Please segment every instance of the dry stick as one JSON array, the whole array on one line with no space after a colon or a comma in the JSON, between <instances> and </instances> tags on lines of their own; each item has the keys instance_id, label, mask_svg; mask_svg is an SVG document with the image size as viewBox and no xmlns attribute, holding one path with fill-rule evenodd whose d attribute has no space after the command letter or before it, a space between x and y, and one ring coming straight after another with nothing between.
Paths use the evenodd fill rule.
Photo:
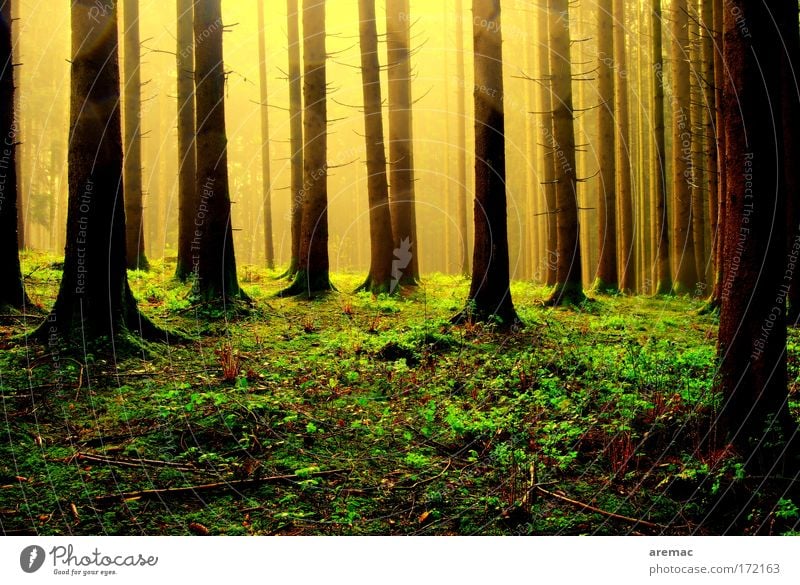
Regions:
<instances>
[{"instance_id":1,"label":"dry stick","mask_svg":"<svg viewBox=\"0 0 800 585\"><path fill-rule=\"evenodd\" d=\"M544 489L537 485L533 488L543 494L565 502L585 510L593 512L612 518L635 524L639 524L654 529L663 530L667 527L643 520L621 515L603 510L590 505L558 494Z\"/></svg>"},{"instance_id":2,"label":"dry stick","mask_svg":"<svg viewBox=\"0 0 800 585\"><path fill-rule=\"evenodd\" d=\"M146 466L169 467L184 471L189 471L196 472L201 470L190 465L166 461L143 459L133 459L115 458L78 452L74 457L75 459L126 467L142 467Z\"/></svg>"},{"instance_id":3,"label":"dry stick","mask_svg":"<svg viewBox=\"0 0 800 585\"><path fill-rule=\"evenodd\" d=\"M99 505L138 499L164 499L196 494L198 492L203 492L228 489L255 487L271 482L286 481L311 478L331 475L348 471L347 469L336 469L338 470L323 471L301 476L295 474L265 477L253 479L235 480L177 488L153 489L101 496L95 497L95 503Z\"/></svg>"}]
</instances>

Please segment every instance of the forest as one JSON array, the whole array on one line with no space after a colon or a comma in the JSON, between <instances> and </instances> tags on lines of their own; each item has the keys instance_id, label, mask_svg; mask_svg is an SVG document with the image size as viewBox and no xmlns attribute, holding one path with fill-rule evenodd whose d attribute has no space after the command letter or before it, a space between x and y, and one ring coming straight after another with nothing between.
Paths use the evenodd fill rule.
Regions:
<instances>
[{"instance_id":1,"label":"forest","mask_svg":"<svg viewBox=\"0 0 800 585\"><path fill-rule=\"evenodd\" d=\"M68 3L0 0L0 391L4 431L0 440L0 533L7 535L800 535L800 159L800 13L796 0L172 0L72 0Z\"/></svg>"}]
</instances>

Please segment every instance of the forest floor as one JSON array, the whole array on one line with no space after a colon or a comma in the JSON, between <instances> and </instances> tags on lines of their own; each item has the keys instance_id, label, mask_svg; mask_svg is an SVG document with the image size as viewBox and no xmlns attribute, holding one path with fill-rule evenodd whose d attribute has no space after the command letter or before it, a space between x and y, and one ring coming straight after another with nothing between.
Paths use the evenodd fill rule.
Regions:
<instances>
[{"instance_id":1,"label":"forest floor","mask_svg":"<svg viewBox=\"0 0 800 585\"><path fill-rule=\"evenodd\" d=\"M219 309L191 305L188 287L172 280L173 264L154 262L153 271L129 273L141 310L163 326L190 333L197 340L183 345L149 345L141 355L119 356L104 348L59 352L26 343L18 335L40 321L5 315L0 323L0 385L4 431L0 446L0 531L9 534L652 534L789 533L797 528L798 504L745 475L742 463L728 451L709 452L702 443L720 401L713 391L716 327L715 316L697 314L702 302L685 298L601 296L576 308L543 308L546 289L517 281L511 288L524 329L501 335L490 326L452 326L448 319L463 306L469 283L461 278L432 275L417 289L392 298L340 292L312 302L273 297L286 284L266 270L244 266L239 277L255 304L250 313L227 320ZM55 258L31 253L23 257L27 288L35 304L51 306L61 275ZM331 279L340 291L353 291L364 275L336 273ZM790 380L798 378L800 337L790 332ZM738 494L737 509L715 505L721 493ZM794 413L800 409L793 383Z\"/></svg>"}]
</instances>

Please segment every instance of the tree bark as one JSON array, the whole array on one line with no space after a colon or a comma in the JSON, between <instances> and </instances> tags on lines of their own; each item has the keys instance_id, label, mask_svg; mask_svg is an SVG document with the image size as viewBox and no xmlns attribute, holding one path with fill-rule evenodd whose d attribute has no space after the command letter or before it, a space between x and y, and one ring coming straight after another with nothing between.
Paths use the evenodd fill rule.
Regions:
<instances>
[{"instance_id":1,"label":"tree bark","mask_svg":"<svg viewBox=\"0 0 800 585\"><path fill-rule=\"evenodd\" d=\"M540 0L540 11L538 19L539 52L539 66L541 79L540 108L542 119L540 130L542 141L546 148L547 152L542 158L543 171L542 173L545 216L546 246L545 268L546 274L545 282L549 286L555 286L557 279L557 220L556 197L556 164L555 157L552 151L553 131L553 117L552 80L550 58L550 32L548 12L548 0Z\"/></svg>"},{"instance_id":2,"label":"tree bark","mask_svg":"<svg viewBox=\"0 0 800 585\"><path fill-rule=\"evenodd\" d=\"M473 19L475 127L475 185L473 270L467 306L456 319L470 322L496 320L502 328L508 328L518 322L510 291L509 258L507 231L507 212L503 69L500 0L473 0Z\"/></svg>"},{"instance_id":3,"label":"tree bark","mask_svg":"<svg viewBox=\"0 0 800 585\"><path fill-rule=\"evenodd\" d=\"M717 175L717 217L713 250L714 260L714 269L712 293L707 305L707 310L713 311L720 307L722 291L724 264L724 237L726 210L726 199L725 194L727 190L725 167L726 163L725 157L726 153L725 134L723 127L722 109L723 89L725 82L725 66L722 53L723 45L723 0L712 0L713 8L713 19L714 41L716 48L714 55L715 117L717 164L719 171Z\"/></svg>"},{"instance_id":4,"label":"tree bark","mask_svg":"<svg viewBox=\"0 0 800 585\"><path fill-rule=\"evenodd\" d=\"M149 270L149 265L145 252L145 244L143 203L141 137L141 83L139 17L139 0L124 0L123 7L124 52L123 57L125 73L124 108L124 188L126 227L126 249L127 267L130 269Z\"/></svg>"},{"instance_id":5,"label":"tree bark","mask_svg":"<svg viewBox=\"0 0 800 585\"><path fill-rule=\"evenodd\" d=\"M419 257L415 207L414 168L412 122L410 49L410 17L409 0L386 0L387 34L387 58L389 119L389 155L391 211L395 248L401 285L415 286L419 279Z\"/></svg>"},{"instance_id":6,"label":"tree bark","mask_svg":"<svg viewBox=\"0 0 800 585\"><path fill-rule=\"evenodd\" d=\"M617 69L615 88L616 142L616 165L619 220L620 262L619 271L619 289L627 294L635 291L636 266L634 251L634 243L633 194L631 165L632 153L630 137L630 118L628 104L628 71L625 38L626 34L624 0L613 0L614 18L614 64Z\"/></svg>"},{"instance_id":7,"label":"tree bark","mask_svg":"<svg viewBox=\"0 0 800 585\"><path fill-rule=\"evenodd\" d=\"M17 157L18 125L15 113L14 66L12 44L12 17L10 0L1 0L0 7L0 74L0 134L2 141L0 148L0 271L4 275L0 287L0 308L7 307L22 309L30 303L26 296L21 275L19 253L17 200L18 196Z\"/></svg>"},{"instance_id":8,"label":"tree bark","mask_svg":"<svg viewBox=\"0 0 800 585\"><path fill-rule=\"evenodd\" d=\"M192 246L199 200L196 189L196 174L197 170L195 134L196 126L196 114L194 88L195 71L194 60L194 38L193 25L195 0L177 0L177 45L176 49L177 95L178 166L179 164L178 185L179 212L178 217L178 253L176 271L176 277L183 282L192 274L194 267Z\"/></svg>"},{"instance_id":9,"label":"tree bark","mask_svg":"<svg viewBox=\"0 0 800 585\"><path fill-rule=\"evenodd\" d=\"M667 176L664 103L664 79L662 33L662 13L661 0L652 0L651 25L653 60L653 114L654 142L653 146L655 178L653 182L653 196L658 224L652 227L657 236L656 249L656 282L655 293L659 295L671 293L673 286L670 255L669 212L667 201Z\"/></svg>"},{"instance_id":10,"label":"tree bark","mask_svg":"<svg viewBox=\"0 0 800 585\"><path fill-rule=\"evenodd\" d=\"M120 112L120 78L118 57L117 4L110 0L104 11L97 11L93 0L74 0L71 7L72 41L70 117L68 164L69 196L64 270L57 299L50 315L34 335L51 343L58 337L92 342L101 338L122 341L128 332L137 331L143 336L163 339L165 335L140 314L128 284L126 268L125 219L122 186L123 161Z\"/></svg>"},{"instance_id":11,"label":"tree bark","mask_svg":"<svg viewBox=\"0 0 800 585\"><path fill-rule=\"evenodd\" d=\"M726 215L723 234L726 252L719 331L720 389L723 396L723 405L715 426L717 440L734 444L748 467L769 474L783 471L775 467L777 460L788 453L787 441L798 429L788 410L786 348L786 299L791 266L786 263L786 221L787 197L785 181L783 141L784 129L780 100L782 67L779 55L783 48L772 9L760 0L728 0L724 13L724 59L727 67L723 99L721 104L726 150ZM795 463L790 473L798 471Z\"/></svg>"},{"instance_id":12,"label":"tree bark","mask_svg":"<svg viewBox=\"0 0 800 585\"><path fill-rule=\"evenodd\" d=\"M298 0L287 0L288 62L289 96L290 105L289 109L290 149L290 172L291 178L290 195L291 248L289 266L282 276L291 279L296 276L299 265L303 202L305 191L303 184L303 162L304 158L303 143L303 126L302 81L298 13Z\"/></svg>"},{"instance_id":13,"label":"tree bark","mask_svg":"<svg viewBox=\"0 0 800 585\"><path fill-rule=\"evenodd\" d=\"M327 158L326 49L325 0L303 0L304 73L303 82L304 110L303 128L304 138L304 175L300 248L297 273L292 285L280 292L278 296L289 296L304 295L309 297L332 289L329 278L327 186Z\"/></svg>"},{"instance_id":14,"label":"tree bark","mask_svg":"<svg viewBox=\"0 0 800 585\"><path fill-rule=\"evenodd\" d=\"M697 284L694 293L699 297L705 289L706 258L705 247L706 207L706 174L703 168L704 162L705 139L703 131L705 127L703 102L705 97L702 81L703 61L701 31L699 25L701 17L697 9L697 0L689 0L689 18L690 52L688 56L690 67L690 112L692 140L691 158L689 163L691 202L691 223Z\"/></svg>"},{"instance_id":15,"label":"tree bark","mask_svg":"<svg viewBox=\"0 0 800 585\"><path fill-rule=\"evenodd\" d=\"M550 144L556 167L556 205L554 210L557 217L556 283L552 294L547 302L552 305L582 302L585 298L582 286L581 251L579 233L573 104L572 93L572 72L570 56L569 0L548 0L550 43L551 101L553 108L553 133Z\"/></svg>"},{"instance_id":16,"label":"tree bark","mask_svg":"<svg viewBox=\"0 0 800 585\"><path fill-rule=\"evenodd\" d=\"M393 277L394 249L389 201L383 126L377 29L375 11L375 0L359 0L359 21L362 79L368 182L369 219L370 223L370 269L366 280L359 290L367 290L375 294L394 292L398 283Z\"/></svg>"},{"instance_id":17,"label":"tree bark","mask_svg":"<svg viewBox=\"0 0 800 585\"><path fill-rule=\"evenodd\" d=\"M778 4L777 21L781 27L781 36L783 43L781 50L781 63L782 67L781 88L784 135L784 172L788 200L787 223L787 262L796 261L800 252L800 178L796 162L800 160L800 34L796 25L798 21L798 7L796 2L787 2ZM788 301L788 319L790 325L796 326L800 320L800 269L792 271Z\"/></svg>"},{"instance_id":18,"label":"tree bark","mask_svg":"<svg viewBox=\"0 0 800 585\"><path fill-rule=\"evenodd\" d=\"M700 23L702 71L703 103L703 137L705 146L703 151L704 171L708 193L707 214L711 239L710 244L711 256L705 273L707 286L712 286L715 275L717 259L714 253L716 245L718 222L718 184L716 115L717 108L715 91L714 40L713 1L701 1Z\"/></svg>"},{"instance_id":19,"label":"tree bark","mask_svg":"<svg viewBox=\"0 0 800 585\"><path fill-rule=\"evenodd\" d=\"M457 196L457 208L459 232L460 262L460 275L467 277L470 273L469 242L467 203L468 196L466 167L467 163L466 134L467 121L466 108L466 76L464 54L464 41L463 0L456 0L456 51L458 84L457 97L457 138L458 162L457 177L458 181Z\"/></svg>"},{"instance_id":20,"label":"tree bark","mask_svg":"<svg viewBox=\"0 0 800 585\"><path fill-rule=\"evenodd\" d=\"M262 182L264 225L265 262L269 269L274 268L274 258L272 212L272 187L270 162L270 135L269 120L266 51L265 44L265 27L264 0L256 0L258 17L258 42L259 62L261 138Z\"/></svg>"},{"instance_id":21,"label":"tree bark","mask_svg":"<svg viewBox=\"0 0 800 585\"><path fill-rule=\"evenodd\" d=\"M673 285L673 291L678 294L694 293L697 280L692 224L691 173L692 142L690 118L690 88L688 16L686 0L672 0L671 54L672 70L672 94L671 98L673 119L672 146L672 178L674 213L672 248L673 260L676 264L676 275Z\"/></svg>"},{"instance_id":22,"label":"tree bark","mask_svg":"<svg viewBox=\"0 0 800 585\"><path fill-rule=\"evenodd\" d=\"M599 292L616 291L618 287L616 213L616 175L614 110L615 112L613 59L614 51L613 17L613 0L600 0L597 4L598 50L598 118L597 122L599 178L597 202L598 210L599 258L597 272L593 288Z\"/></svg>"},{"instance_id":23,"label":"tree bark","mask_svg":"<svg viewBox=\"0 0 800 585\"><path fill-rule=\"evenodd\" d=\"M192 245L193 270L196 274L194 292L201 300L212 301L246 298L238 283L232 233L229 187L224 91L225 75L223 64L223 26L220 0L196 0L194 16L195 50L195 91L197 124L196 145L197 166L195 188L198 200Z\"/></svg>"}]
</instances>

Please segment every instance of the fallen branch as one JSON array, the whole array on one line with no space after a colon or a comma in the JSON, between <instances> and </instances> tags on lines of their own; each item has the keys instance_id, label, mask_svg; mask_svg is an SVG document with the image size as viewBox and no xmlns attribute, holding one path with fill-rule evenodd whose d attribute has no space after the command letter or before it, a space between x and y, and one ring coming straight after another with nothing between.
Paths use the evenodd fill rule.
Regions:
<instances>
[{"instance_id":1,"label":"fallen branch","mask_svg":"<svg viewBox=\"0 0 800 585\"><path fill-rule=\"evenodd\" d=\"M193 466L180 463L146 459L136 459L116 458L79 452L73 458L79 460L126 467L143 467L147 466L160 467L170 467L181 471L194 472L201 470Z\"/></svg>"},{"instance_id":2,"label":"fallen branch","mask_svg":"<svg viewBox=\"0 0 800 585\"><path fill-rule=\"evenodd\" d=\"M349 471L345 469L324 471L301 475L292 474L288 475L272 476L251 479L235 480L183 487L145 490L100 496L95 498L95 503L99 505L122 502L130 500L159 500L194 495L200 492L209 492L213 491L256 487L267 483L275 482L301 480L316 477L321 477Z\"/></svg>"},{"instance_id":3,"label":"fallen branch","mask_svg":"<svg viewBox=\"0 0 800 585\"><path fill-rule=\"evenodd\" d=\"M533 487L537 492L570 504L583 510L600 514L604 516L658 530L666 530L665 526L653 523L640 519L630 517L606 511L590 505L544 489L538 485Z\"/></svg>"}]
</instances>

